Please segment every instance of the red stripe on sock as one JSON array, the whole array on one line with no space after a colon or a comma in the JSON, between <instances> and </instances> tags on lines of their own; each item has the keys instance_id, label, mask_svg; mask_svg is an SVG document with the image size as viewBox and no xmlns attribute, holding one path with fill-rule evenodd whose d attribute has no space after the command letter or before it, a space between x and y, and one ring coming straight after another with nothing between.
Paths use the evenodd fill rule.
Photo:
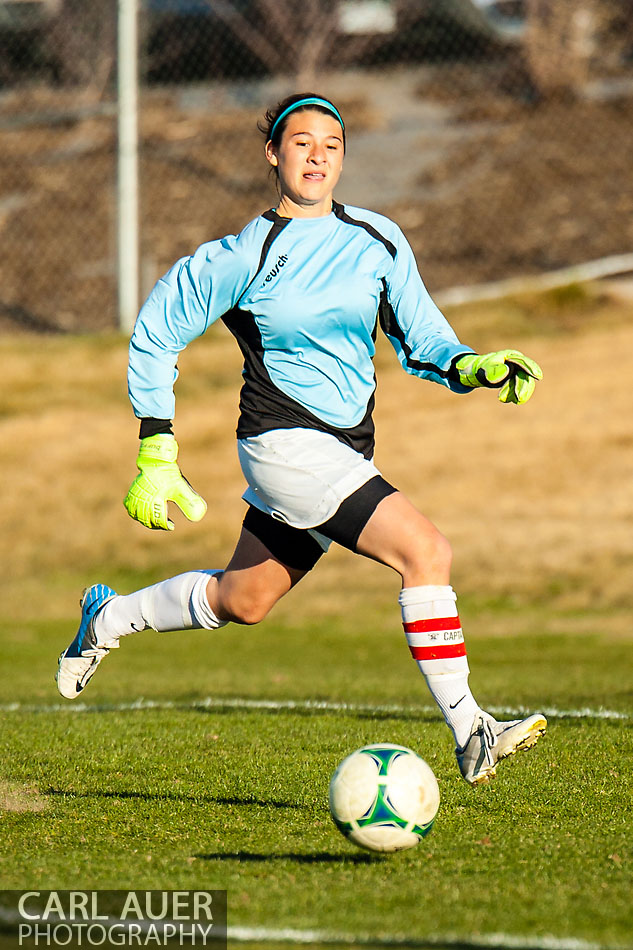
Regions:
<instances>
[{"instance_id":1,"label":"red stripe on sock","mask_svg":"<svg viewBox=\"0 0 633 950\"><path fill-rule=\"evenodd\" d=\"M459 617L455 616L456 617L426 619L403 623L405 633L430 632L448 630L455 630L461 628Z\"/></svg>"},{"instance_id":2,"label":"red stripe on sock","mask_svg":"<svg viewBox=\"0 0 633 950\"><path fill-rule=\"evenodd\" d=\"M443 644L435 646L426 646L422 647L410 646L409 648L414 659L419 660L427 660L451 658L466 656L466 647L464 642L452 644Z\"/></svg>"}]
</instances>

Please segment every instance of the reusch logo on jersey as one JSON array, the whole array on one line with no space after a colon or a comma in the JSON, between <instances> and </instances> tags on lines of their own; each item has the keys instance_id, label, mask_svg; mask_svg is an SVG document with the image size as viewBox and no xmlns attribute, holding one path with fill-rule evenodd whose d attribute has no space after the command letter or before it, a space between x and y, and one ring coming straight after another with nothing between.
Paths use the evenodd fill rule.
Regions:
<instances>
[{"instance_id":1,"label":"reusch logo on jersey","mask_svg":"<svg viewBox=\"0 0 633 950\"><path fill-rule=\"evenodd\" d=\"M266 276L264 281L261 286L263 288L267 282L268 283L273 280L273 278L277 276L281 269L285 264L288 260L288 256L282 253L279 257L275 266Z\"/></svg>"}]
</instances>

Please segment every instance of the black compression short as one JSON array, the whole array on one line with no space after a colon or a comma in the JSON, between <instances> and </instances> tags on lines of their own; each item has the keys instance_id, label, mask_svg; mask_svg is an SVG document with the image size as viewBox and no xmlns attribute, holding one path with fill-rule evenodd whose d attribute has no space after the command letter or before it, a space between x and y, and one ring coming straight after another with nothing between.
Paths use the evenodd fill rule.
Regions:
<instances>
[{"instance_id":1,"label":"black compression short","mask_svg":"<svg viewBox=\"0 0 633 950\"><path fill-rule=\"evenodd\" d=\"M243 522L243 527L261 541L271 554L289 568L305 571L311 570L324 552L320 544L307 530L293 527L250 505Z\"/></svg>"},{"instance_id":2,"label":"black compression short","mask_svg":"<svg viewBox=\"0 0 633 950\"><path fill-rule=\"evenodd\" d=\"M243 527L260 540L275 558L290 568L305 571L311 570L325 551L308 530L293 527L250 505L243 522ZM397 490L380 475L376 475L344 500L332 517L314 529L328 538L355 552L359 536L380 501Z\"/></svg>"},{"instance_id":3,"label":"black compression short","mask_svg":"<svg viewBox=\"0 0 633 950\"><path fill-rule=\"evenodd\" d=\"M356 552L358 539L363 529L374 512L380 501L398 490L380 475L376 475L345 499L331 518L315 529L340 545Z\"/></svg>"}]
</instances>

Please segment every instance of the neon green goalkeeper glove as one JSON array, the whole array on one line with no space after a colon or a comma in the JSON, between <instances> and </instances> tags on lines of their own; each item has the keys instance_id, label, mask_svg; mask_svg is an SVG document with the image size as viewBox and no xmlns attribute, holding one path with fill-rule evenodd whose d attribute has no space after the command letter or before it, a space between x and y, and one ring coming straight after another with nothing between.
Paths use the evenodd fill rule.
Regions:
<instances>
[{"instance_id":1,"label":"neon green goalkeeper glove","mask_svg":"<svg viewBox=\"0 0 633 950\"><path fill-rule=\"evenodd\" d=\"M134 481L124 501L125 506L130 516L148 528L167 530L174 530L174 524L168 517L168 501L174 502L190 521L200 521L208 509L206 503L183 476L176 462L178 454L178 445L173 435L157 434L141 440L137 463L140 473Z\"/></svg>"},{"instance_id":2,"label":"neon green goalkeeper glove","mask_svg":"<svg viewBox=\"0 0 633 950\"><path fill-rule=\"evenodd\" d=\"M542 379L543 373L538 364L518 351L512 350L503 350L483 355L468 354L458 359L455 365L462 385L474 388L479 387L500 388L499 401L506 403L522 404L528 401L534 390L536 381Z\"/></svg>"}]
</instances>

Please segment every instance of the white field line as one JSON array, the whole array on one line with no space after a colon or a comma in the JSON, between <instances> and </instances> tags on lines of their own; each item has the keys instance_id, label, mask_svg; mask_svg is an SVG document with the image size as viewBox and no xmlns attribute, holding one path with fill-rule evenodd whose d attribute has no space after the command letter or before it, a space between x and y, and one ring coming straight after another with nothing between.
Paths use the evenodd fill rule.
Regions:
<instances>
[{"instance_id":1,"label":"white field line","mask_svg":"<svg viewBox=\"0 0 633 950\"><path fill-rule=\"evenodd\" d=\"M392 704L366 704L319 700L292 700L256 699L245 697L224 697L218 696L189 701L137 699L133 701L120 703L92 704L73 702L49 704L8 703L0 705L0 714L21 713L94 713L163 710L191 711L221 709L339 713L393 716L410 716L436 714L440 718L437 707L429 705L407 706ZM633 718L633 712L625 712L600 708L561 709L553 707L545 707L538 710L550 719L585 719L629 721ZM488 711L495 715L512 716L528 716L535 710L520 706L507 707L487 706Z\"/></svg>"},{"instance_id":2,"label":"white field line","mask_svg":"<svg viewBox=\"0 0 633 950\"><path fill-rule=\"evenodd\" d=\"M296 946L325 945L401 948L435 949L450 948L457 950L633 950L633 946L599 944L577 938L560 938L549 936L514 935L501 933L479 934L468 936L449 935L409 936L400 934L388 935L351 934L328 931L280 928L228 926L227 931L227 943L283 943ZM0 906L0 931L13 933L25 920L17 912ZM148 932L151 927L159 936L165 928L175 926L175 921L164 919L150 922L144 919L133 922L141 932ZM105 921L105 928L115 925L123 927L123 931L131 922L108 917ZM39 924L49 923L52 928L63 920L55 916L45 920L41 918ZM208 938L212 946L215 942L212 934ZM219 931L215 939L221 938Z\"/></svg>"},{"instance_id":3,"label":"white field line","mask_svg":"<svg viewBox=\"0 0 633 950\"><path fill-rule=\"evenodd\" d=\"M228 941L247 943L283 943L298 945L342 945L376 947L427 948L458 948L478 950L542 950L632 950L631 946L598 944L575 938L564 938L515 935L496 933L467 936L445 935L434 935L426 937L409 937L402 935L386 935L376 936L293 929L278 929L233 926L227 929Z\"/></svg>"}]
</instances>

